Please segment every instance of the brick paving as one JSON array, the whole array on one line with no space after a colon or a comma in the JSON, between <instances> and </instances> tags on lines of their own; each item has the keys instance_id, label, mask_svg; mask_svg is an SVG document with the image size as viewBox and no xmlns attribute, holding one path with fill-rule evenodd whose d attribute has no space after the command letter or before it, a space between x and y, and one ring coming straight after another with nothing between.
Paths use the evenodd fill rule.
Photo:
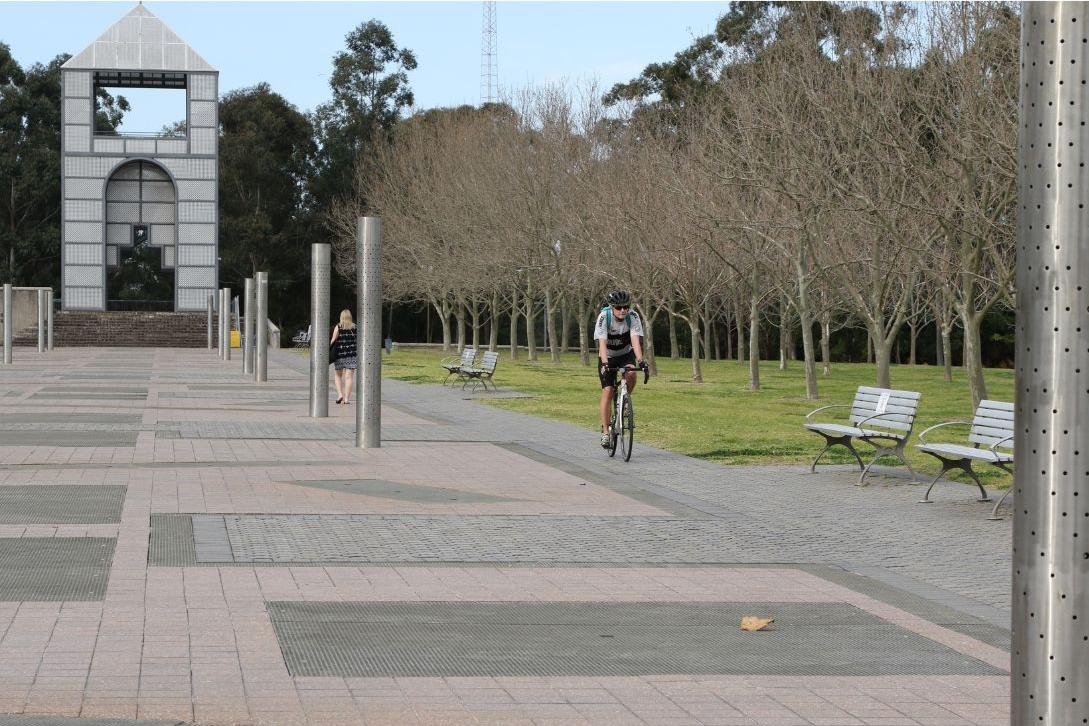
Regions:
<instances>
[{"instance_id":1,"label":"brick paving","mask_svg":"<svg viewBox=\"0 0 1089 726\"><path fill-rule=\"evenodd\" d=\"M385 446L362 452L352 446L354 408L332 406L329 420L307 419L306 360L285 351L272 356L269 384L259 386L241 376L241 361L221 362L211 352L196 350L59 349L44 355L19 347L15 366L0 369L0 488L88 487L87 518L47 497L21 521L4 518L0 538L115 541L106 587L91 600L15 600L0 590L0 725L16 715L66 718L238 724L808 724L987 725L1008 724L1008 676L1008 638L1010 522L987 522L986 507L957 485L941 489L933 506L915 505L922 489L894 476L877 476L870 487L856 488L848 470L832 468L811 476L800 467L723 467L639 445L630 464L603 458L592 432L479 404L460 391L386 381L383 405ZM302 677L285 663L268 602L498 603L711 603L849 606L978 663L980 675L789 675L769 662L767 675L634 675ZM190 520L191 562L176 567L148 563L154 526L164 515ZM63 586L72 569L57 561L42 571ZM115 495L124 486L123 506L94 502L94 490ZM752 636L781 638L799 625L786 623L776 633ZM16 567L0 555L0 576Z\"/></svg>"}]
</instances>

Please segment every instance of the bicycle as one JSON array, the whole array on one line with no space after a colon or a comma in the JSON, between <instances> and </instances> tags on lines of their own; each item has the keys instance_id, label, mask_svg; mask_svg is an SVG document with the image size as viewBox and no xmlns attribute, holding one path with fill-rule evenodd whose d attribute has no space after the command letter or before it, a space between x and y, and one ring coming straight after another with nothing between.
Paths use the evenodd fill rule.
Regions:
<instances>
[{"instance_id":1,"label":"bicycle","mask_svg":"<svg viewBox=\"0 0 1089 726\"><path fill-rule=\"evenodd\" d=\"M610 457L614 457L619 443L622 455L626 462L630 460L632 454L634 439L634 410L625 377L621 374L615 397L614 406L610 423L610 435L611 439L608 451ZM638 369L630 364L618 367L607 366L605 370L607 375L614 375L619 372L633 371ZM644 385L649 381L649 367L644 364Z\"/></svg>"}]
</instances>

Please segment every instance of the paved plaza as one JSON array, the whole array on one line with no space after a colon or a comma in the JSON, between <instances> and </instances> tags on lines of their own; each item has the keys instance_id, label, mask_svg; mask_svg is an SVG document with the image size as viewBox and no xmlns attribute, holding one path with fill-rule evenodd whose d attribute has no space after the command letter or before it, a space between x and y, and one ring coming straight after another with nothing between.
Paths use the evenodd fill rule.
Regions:
<instances>
[{"instance_id":1,"label":"paved plaza","mask_svg":"<svg viewBox=\"0 0 1089 726\"><path fill-rule=\"evenodd\" d=\"M15 366L0 368L0 726L163 724L608 724L997 726L1008 723L1010 517L996 523L967 486L938 486L931 505L917 504L925 487L886 469L858 488L850 468L832 466L814 475L801 466L725 467L638 445L631 463L604 457L593 432L476 403L484 396L433 386L384 381L382 449L354 449L354 407L331 405L328 419L308 419L307 359L289 351L271 352L267 384L242 376L240 360L225 362L206 350L67 348L44 354L17 348ZM737 625L745 614L775 618L767 632L742 633Z\"/></svg>"}]
</instances>

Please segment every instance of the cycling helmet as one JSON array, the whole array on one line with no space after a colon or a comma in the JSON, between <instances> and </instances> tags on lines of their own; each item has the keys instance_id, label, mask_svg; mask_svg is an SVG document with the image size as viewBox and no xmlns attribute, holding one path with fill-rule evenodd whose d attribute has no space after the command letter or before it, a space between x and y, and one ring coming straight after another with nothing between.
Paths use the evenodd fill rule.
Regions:
<instances>
[{"instance_id":1,"label":"cycling helmet","mask_svg":"<svg viewBox=\"0 0 1089 726\"><path fill-rule=\"evenodd\" d=\"M624 290L613 290L607 294L605 299L607 304L611 306L628 306L631 302L630 294Z\"/></svg>"}]
</instances>

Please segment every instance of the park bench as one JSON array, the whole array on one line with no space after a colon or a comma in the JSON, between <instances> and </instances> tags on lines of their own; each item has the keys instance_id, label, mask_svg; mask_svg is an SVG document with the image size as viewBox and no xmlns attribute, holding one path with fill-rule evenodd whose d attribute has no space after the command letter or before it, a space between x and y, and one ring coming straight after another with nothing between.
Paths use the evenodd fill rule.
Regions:
<instances>
[{"instance_id":1,"label":"park bench","mask_svg":"<svg viewBox=\"0 0 1089 726\"><path fill-rule=\"evenodd\" d=\"M447 375L443 382L444 386L451 376L458 375L463 368L471 368L474 363L476 355L476 348L472 347L465 347L459 357L454 357L443 359L439 364L447 371Z\"/></svg>"},{"instance_id":2,"label":"park bench","mask_svg":"<svg viewBox=\"0 0 1089 726\"><path fill-rule=\"evenodd\" d=\"M904 454L904 448L912 430L921 394L917 392L860 386L851 405L839 404L819 408L806 415L805 428L823 437L827 443L810 466L814 473L817 462L833 446L840 445L849 449L858 462L861 472L858 484L863 484L870 469L880 458L891 456L898 458L908 469L914 479L915 473ZM846 424L842 423L816 421L812 418L818 413L834 408L849 408L850 413ZM874 447L874 458L866 465L853 445L855 439Z\"/></svg>"},{"instance_id":3,"label":"park bench","mask_svg":"<svg viewBox=\"0 0 1089 726\"><path fill-rule=\"evenodd\" d=\"M973 461L990 464L1012 474L1014 425L1014 404L1005 402L984 400L979 403L971 422L961 421L950 421L933 426L920 433L917 449L939 460L941 469L928 488L921 503L931 503L929 495L934 486L949 470L960 469L973 479L980 491L980 501L990 501L987 493L972 468ZM969 426L968 445L957 443L927 441L927 436L935 430L955 426ZM1012 488L1001 497L992 510L991 519L997 519L997 509L1009 494Z\"/></svg>"},{"instance_id":4,"label":"park bench","mask_svg":"<svg viewBox=\"0 0 1089 726\"><path fill-rule=\"evenodd\" d=\"M487 392L487 381L491 380L495 371L499 357L499 352L488 351L484 353L480 367L468 367L460 369L459 375L465 379L463 386L463 391L468 384L472 383L475 391L477 383L482 384ZM495 390L495 386L493 382L493 391Z\"/></svg>"},{"instance_id":5,"label":"park bench","mask_svg":"<svg viewBox=\"0 0 1089 726\"><path fill-rule=\"evenodd\" d=\"M292 339L295 348L306 348L310 345L312 334L312 325L305 332L301 332L295 335Z\"/></svg>"}]
</instances>

